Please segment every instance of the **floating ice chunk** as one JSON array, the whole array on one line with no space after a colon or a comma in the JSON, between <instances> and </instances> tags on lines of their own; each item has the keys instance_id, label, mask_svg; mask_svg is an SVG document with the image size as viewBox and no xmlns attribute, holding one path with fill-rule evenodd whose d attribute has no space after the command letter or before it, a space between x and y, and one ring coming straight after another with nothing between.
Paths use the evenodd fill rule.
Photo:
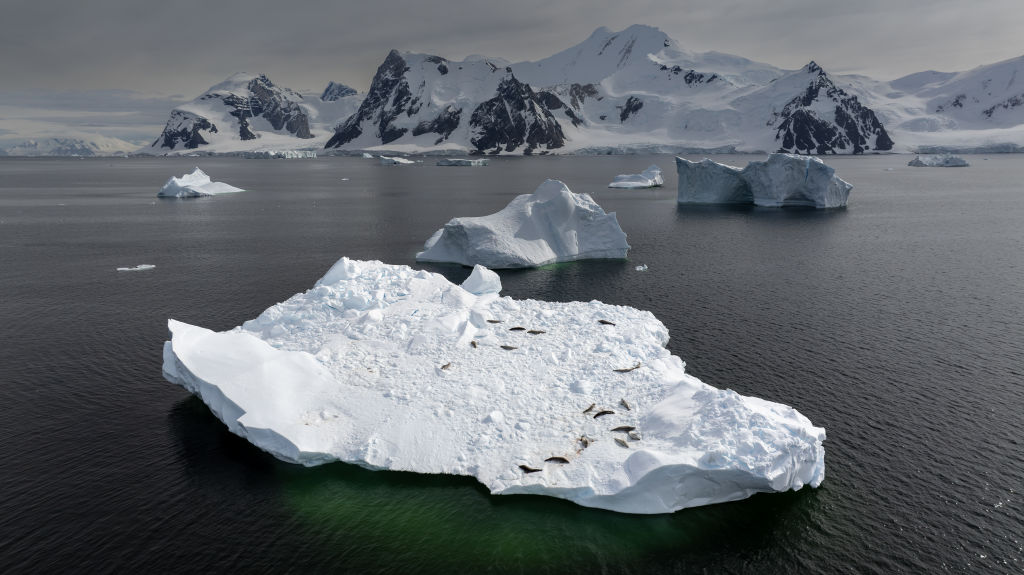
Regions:
<instances>
[{"instance_id":1,"label":"floating ice chunk","mask_svg":"<svg viewBox=\"0 0 1024 575\"><path fill-rule=\"evenodd\" d=\"M342 259L312 288L270 308L241 327L218 333L172 320L168 323L171 339L164 344L163 376L200 397L231 431L285 461L314 465L340 460L371 468L474 476L494 494L532 493L564 498L582 505L632 513L665 513L693 506L740 499L760 491L781 491L819 485L824 477L824 432L791 407L711 387L685 372L683 362L664 348L670 334L650 312L592 301L561 303L472 295L442 276L405 267ZM373 301L374 322L363 321L366 312L351 309Z\"/></svg>"},{"instance_id":2,"label":"floating ice chunk","mask_svg":"<svg viewBox=\"0 0 1024 575\"><path fill-rule=\"evenodd\" d=\"M413 164L416 162L400 157L386 157L388 156L380 156L380 161L382 165L398 165Z\"/></svg>"},{"instance_id":3,"label":"floating ice chunk","mask_svg":"<svg viewBox=\"0 0 1024 575\"><path fill-rule=\"evenodd\" d=\"M374 157L374 155L367 152L363 152L362 154L362 158L369 159L373 159Z\"/></svg>"},{"instance_id":4,"label":"floating ice chunk","mask_svg":"<svg viewBox=\"0 0 1024 575\"><path fill-rule=\"evenodd\" d=\"M243 152L241 155L246 158L253 159L314 159L318 157L316 151L308 150L258 150Z\"/></svg>"},{"instance_id":5,"label":"floating ice chunk","mask_svg":"<svg viewBox=\"0 0 1024 575\"><path fill-rule=\"evenodd\" d=\"M175 197L180 198L209 196L228 193L242 192L242 189L220 182L214 182L197 166L192 173L186 174L180 178L171 177L164 185L158 193L158 197Z\"/></svg>"},{"instance_id":6,"label":"floating ice chunk","mask_svg":"<svg viewBox=\"0 0 1024 575\"><path fill-rule=\"evenodd\" d=\"M437 161L436 166L487 166L489 163L489 159L484 158L478 159L458 159L448 158Z\"/></svg>"},{"instance_id":7,"label":"floating ice chunk","mask_svg":"<svg viewBox=\"0 0 1024 575\"><path fill-rule=\"evenodd\" d=\"M635 267L635 271L648 271L648 267L645 263L641 265Z\"/></svg>"},{"instance_id":8,"label":"floating ice chunk","mask_svg":"<svg viewBox=\"0 0 1024 575\"><path fill-rule=\"evenodd\" d=\"M548 180L539 186L533 194L520 195L499 212L487 216L454 218L427 240L424 251L417 254L417 261L460 263L467 266L480 264L492 269L534 267L556 262L605 258L616 259L625 258L629 247L614 213L608 214L587 194L574 194L562 181Z\"/></svg>"},{"instance_id":9,"label":"floating ice chunk","mask_svg":"<svg viewBox=\"0 0 1024 575\"><path fill-rule=\"evenodd\" d=\"M143 271L153 269L157 266L150 264L140 264L133 267L120 267L116 268L116 271L122 271L126 272L133 271Z\"/></svg>"},{"instance_id":10,"label":"floating ice chunk","mask_svg":"<svg viewBox=\"0 0 1024 575\"><path fill-rule=\"evenodd\" d=\"M909 162L907 166L920 167L968 167L969 163L961 157L949 154L940 154L938 155L919 155Z\"/></svg>"},{"instance_id":11,"label":"floating ice chunk","mask_svg":"<svg viewBox=\"0 0 1024 575\"><path fill-rule=\"evenodd\" d=\"M678 203L729 204L752 204L768 207L795 206L811 206L819 208L845 207L852 186L836 176L832 168L816 157L776 153L770 155L767 161L752 161L742 170L706 159L696 163L677 157L678 187Z\"/></svg>"},{"instance_id":12,"label":"floating ice chunk","mask_svg":"<svg viewBox=\"0 0 1024 575\"><path fill-rule=\"evenodd\" d=\"M481 295L491 293L495 294L500 293L502 288L500 278L496 273L479 264L475 265L470 275L461 285L462 288L475 295Z\"/></svg>"},{"instance_id":13,"label":"floating ice chunk","mask_svg":"<svg viewBox=\"0 0 1024 575\"><path fill-rule=\"evenodd\" d=\"M640 174L626 174L616 176L608 186L610 188L623 188L634 189L656 187L663 185L664 182L662 177L660 168L656 165L651 165Z\"/></svg>"}]
</instances>

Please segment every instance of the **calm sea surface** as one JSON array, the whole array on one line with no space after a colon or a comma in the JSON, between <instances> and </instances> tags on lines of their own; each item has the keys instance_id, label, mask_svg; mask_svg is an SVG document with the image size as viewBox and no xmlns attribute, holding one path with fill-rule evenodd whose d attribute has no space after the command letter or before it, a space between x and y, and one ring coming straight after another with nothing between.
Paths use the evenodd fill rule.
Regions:
<instances>
[{"instance_id":1,"label":"calm sea surface","mask_svg":"<svg viewBox=\"0 0 1024 575\"><path fill-rule=\"evenodd\" d=\"M1024 564L1024 156L970 156L971 168L909 168L905 156L827 159L854 187L847 210L679 208L672 156L497 158L487 167L385 166L358 157L286 161L225 158L54 160L0 159L0 572L313 572L848 573L1023 572ZM424 240L453 216L491 214L548 178L561 179L617 215L632 247L628 261L581 262L501 274L506 296L552 300L599 300L651 310L671 330L670 350L685 359L688 370L712 385L793 405L828 432L825 482L820 487L656 516L620 515L543 497L491 496L473 479L371 471L340 463L309 469L278 461L229 433L201 402L161 378L161 351L168 317L223 331L308 288L341 256L411 265ZM155 193L168 177L189 171L197 163L215 179L248 189L246 193L194 200L158 200ZM637 173L653 162L665 169L666 186L658 190L620 191L604 188L616 173ZM461 282L467 268L419 265ZM115 267L156 264L150 272L118 273ZM758 156L723 158L740 166Z\"/></svg>"}]
</instances>

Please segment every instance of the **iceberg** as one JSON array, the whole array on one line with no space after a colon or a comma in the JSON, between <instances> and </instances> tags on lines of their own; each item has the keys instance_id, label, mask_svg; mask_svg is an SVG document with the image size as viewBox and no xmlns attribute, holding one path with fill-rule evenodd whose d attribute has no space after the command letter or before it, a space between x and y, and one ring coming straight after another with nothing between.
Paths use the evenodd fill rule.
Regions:
<instances>
[{"instance_id":1,"label":"iceberg","mask_svg":"<svg viewBox=\"0 0 1024 575\"><path fill-rule=\"evenodd\" d=\"M614 213L608 214L587 194L575 194L561 181L548 179L532 193L520 195L499 212L487 216L454 218L427 240L423 251L417 254L416 259L422 262L448 262L471 266L478 264L491 268L512 268L535 267L552 263L588 259L625 259L629 246Z\"/></svg>"},{"instance_id":2,"label":"iceberg","mask_svg":"<svg viewBox=\"0 0 1024 575\"><path fill-rule=\"evenodd\" d=\"M908 163L908 166L919 167L968 167L969 163L961 157L950 154L938 154L936 155L918 155Z\"/></svg>"},{"instance_id":3,"label":"iceberg","mask_svg":"<svg viewBox=\"0 0 1024 575\"><path fill-rule=\"evenodd\" d=\"M374 157L374 155L367 152L363 152L362 154L362 158L369 159L373 159Z\"/></svg>"},{"instance_id":4,"label":"iceberg","mask_svg":"<svg viewBox=\"0 0 1024 575\"><path fill-rule=\"evenodd\" d=\"M442 159L436 162L436 166L487 166L489 163L489 159L484 158L480 159L468 159L449 158L445 159Z\"/></svg>"},{"instance_id":5,"label":"iceberg","mask_svg":"<svg viewBox=\"0 0 1024 575\"><path fill-rule=\"evenodd\" d=\"M115 270L121 272L138 271L144 271L156 268L156 266L152 264L140 264L133 267L119 267Z\"/></svg>"},{"instance_id":6,"label":"iceberg","mask_svg":"<svg viewBox=\"0 0 1024 575\"><path fill-rule=\"evenodd\" d=\"M773 153L764 161L752 161L743 169L718 163L706 158L700 162L693 162L677 157L676 161L678 176L678 204L752 204L765 207L800 206L810 206L818 208L832 208L846 206L852 186L834 174L834 169L816 157L779 153Z\"/></svg>"},{"instance_id":7,"label":"iceberg","mask_svg":"<svg viewBox=\"0 0 1024 575\"><path fill-rule=\"evenodd\" d=\"M258 150L252 151L242 152L240 156L251 159L313 159L317 158L317 152L310 150Z\"/></svg>"},{"instance_id":8,"label":"iceberg","mask_svg":"<svg viewBox=\"0 0 1024 575\"><path fill-rule=\"evenodd\" d=\"M208 196L230 193L241 192L245 190L220 182L214 182L197 166L192 173L184 175L180 178L172 177L167 181L158 193L158 197L171 197L182 198Z\"/></svg>"},{"instance_id":9,"label":"iceberg","mask_svg":"<svg viewBox=\"0 0 1024 575\"><path fill-rule=\"evenodd\" d=\"M684 363L665 348L669 330L649 312L595 301L562 303L512 299L486 289L479 296L465 290L488 277L482 267L474 269L475 278L459 287L440 275L407 267L342 258L309 290L273 306L239 327L221 333L169 319L170 340L163 347L163 376L201 398L229 430L284 461L310 466L341 460L368 468L474 476L493 494L539 494L567 499L580 505L630 513L655 514L747 497L756 492L777 492L818 486L824 479L824 432L792 407L715 388L686 373Z\"/></svg>"},{"instance_id":10,"label":"iceberg","mask_svg":"<svg viewBox=\"0 0 1024 575\"><path fill-rule=\"evenodd\" d=\"M380 163L383 165L398 165L413 164L416 162L400 157L389 157L381 155L380 158Z\"/></svg>"},{"instance_id":11,"label":"iceberg","mask_svg":"<svg viewBox=\"0 0 1024 575\"><path fill-rule=\"evenodd\" d=\"M608 186L610 188L620 188L633 189L657 187L664 184L660 168L656 165L652 165L639 174L625 174L616 176Z\"/></svg>"}]
</instances>

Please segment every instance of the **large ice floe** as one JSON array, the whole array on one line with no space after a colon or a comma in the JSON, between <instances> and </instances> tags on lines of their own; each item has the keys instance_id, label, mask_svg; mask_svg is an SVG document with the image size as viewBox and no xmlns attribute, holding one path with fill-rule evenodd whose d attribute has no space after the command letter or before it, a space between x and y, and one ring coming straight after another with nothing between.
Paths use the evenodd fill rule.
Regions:
<instances>
[{"instance_id":1,"label":"large ice floe","mask_svg":"<svg viewBox=\"0 0 1024 575\"><path fill-rule=\"evenodd\" d=\"M620 188L633 189L657 187L663 185L664 181L662 177L660 168L656 165L652 165L639 174L625 174L616 176L608 186L610 188Z\"/></svg>"},{"instance_id":2,"label":"large ice floe","mask_svg":"<svg viewBox=\"0 0 1024 575\"><path fill-rule=\"evenodd\" d=\"M451 158L447 158L436 161L436 166L472 166L477 167L489 165L489 159L484 158L474 159Z\"/></svg>"},{"instance_id":3,"label":"large ice floe","mask_svg":"<svg viewBox=\"0 0 1024 575\"><path fill-rule=\"evenodd\" d=\"M559 303L501 297L498 275L479 266L460 288L440 275L401 266L342 258L310 289L272 307L235 329L221 333L172 320L163 352L163 376L199 396L231 431L282 460L312 466L340 460L368 468L474 476L494 494L537 494L565 498L581 505L631 513L653 514L744 498L756 492L774 492L819 485L824 477L824 432L792 407L712 387L684 372L684 363L665 348L669 330L649 312L595 301Z\"/></svg>"},{"instance_id":4,"label":"large ice floe","mask_svg":"<svg viewBox=\"0 0 1024 575\"><path fill-rule=\"evenodd\" d=\"M918 155L908 163L908 166L919 167L968 167L969 163L964 158L949 154L937 154L935 155Z\"/></svg>"},{"instance_id":5,"label":"large ice floe","mask_svg":"<svg viewBox=\"0 0 1024 575\"><path fill-rule=\"evenodd\" d=\"M743 169L705 159L699 162L693 162L677 157L676 161L678 177L678 204L751 204L768 207L795 206L811 206L819 208L845 207L852 186L834 174L834 169L816 157L779 153L774 153L765 161L752 161Z\"/></svg>"},{"instance_id":6,"label":"large ice floe","mask_svg":"<svg viewBox=\"0 0 1024 575\"><path fill-rule=\"evenodd\" d=\"M417 254L416 260L427 262L451 262L470 266L478 264L491 268L512 268L535 267L552 263L588 259L624 259L629 247L614 213L607 214L588 194L575 194L561 181L548 179L532 193L518 196L499 212L486 216L453 218L425 242L424 251Z\"/></svg>"},{"instance_id":7,"label":"large ice floe","mask_svg":"<svg viewBox=\"0 0 1024 575\"><path fill-rule=\"evenodd\" d=\"M415 161L400 157L392 157L380 155L382 156L379 156L381 165L401 165L414 164Z\"/></svg>"},{"instance_id":8,"label":"large ice floe","mask_svg":"<svg viewBox=\"0 0 1024 575\"><path fill-rule=\"evenodd\" d=\"M200 168L196 167L192 173L186 174L179 178L171 177L164 185L158 193L158 197L175 197L180 198L210 196L228 193L242 192L244 190L222 182L213 182L207 174L203 172Z\"/></svg>"}]
</instances>

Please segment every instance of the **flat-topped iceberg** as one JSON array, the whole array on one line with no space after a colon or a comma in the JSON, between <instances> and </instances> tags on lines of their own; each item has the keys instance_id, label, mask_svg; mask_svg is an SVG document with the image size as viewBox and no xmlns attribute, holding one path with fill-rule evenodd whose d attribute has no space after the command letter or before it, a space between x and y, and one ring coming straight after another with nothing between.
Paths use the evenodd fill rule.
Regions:
<instances>
[{"instance_id":1,"label":"flat-topped iceberg","mask_svg":"<svg viewBox=\"0 0 1024 575\"><path fill-rule=\"evenodd\" d=\"M562 303L504 298L488 289L477 296L441 276L403 266L340 259L312 289L273 306L238 328L220 333L172 320L163 352L163 376L199 396L231 431L285 461L312 466L339 460L370 468L474 476L494 494L542 494L571 500L581 505L631 513L668 513L682 508L740 499L752 494L817 486L824 479L824 432L792 407L711 387L685 372L683 362L665 349L669 330L649 312L595 301Z\"/></svg>"},{"instance_id":2,"label":"flat-topped iceberg","mask_svg":"<svg viewBox=\"0 0 1024 575\"><path fill-rule=\"evenodd\" d=\"M379 158L382 165L398 165L413 164L416 162L400 157L390 157L381 155Z\"/></svg>"},{"instance_id":3,"label":"flat-topped iceberg","mask_svg":"<svg viewBox=\"0 0 1024 575\"><path fill-rule=\"evenodd\" d=\"M436 166L487 166L489 163L489 159L484 158L476 159L445 158L437 161Z\"/></svg>"},{"instance_id":4,"label":"flat-topped iceberg","mask_svg":"<svg viewBox=\"0 0 1024 575\"><path fill-rule=\"evenodd\" d=\"M454 218L425 241L425 249L416 256L417 261L432 262L449 262L472 266L478 264L491 268L512 268L535 267L552 263L588 259L621 259L626 257L629 246L614 213L608 214L587 194L575 194L561 181L548 179L532 193L518 196L501 211L487 216Z\"/></svg>"},{"instance_id":5,"label":"flat-topped iceberg","mask_svg":"<svg viewBox=\"0 0 1024 575\"><path fill-rule=\"evenodd\" d=\"M258 150L243 152L241 155L246 158L253 159L314 159L318 157L316 151L308 150Z\"/></svg>"},{"instance_id":6,"label":"flat-topped iceberg","mask_svg":"<svg viewBox=\"0 0 1024 575\"><path fill-rule=\"evenodd\" d=\"M950 154L937 154L935 155L918 155L908 163L908 166L919 167L968 167L969 163L964 158Z\"/></svg>"},{"instance_id":7,"label":"flat-topped iceberg","mask_svg":"<svg viewBox=\"0 0 1024 575\"><path fill-rule=\"evenodd\" d=\"M192 173L184 175L180 178L172 177L167 181L158 193L158 197L172 197L181 198L210 196L228 193L241 192L245 190L220 182L214 182L197 166Z\"/></svg>"},{"instance_id":8,"label":"flat-topped iceberg","mask_svg":"<svg viewBox=\"0 0 1024 575\"><path fill-rule=\"evenodd\" d=\"M816 157L776 153L769 155L768 160L750 162L742 169L705 159L700 162L693 162L677 157L676 161L678 177L678 204L751 204L767 207L798 206L810 206L820 208L845 207L852 186L834 174L835 170Z\"/></svg>"},{"instance_id":9,"label":"flat-topped iceberg","mask_svg":"<svg viewBox=\"0 0 1024 575\"><path fill-rule=\"evenodd\" d=\"M639 174L627 174L617 175L608 186L610 188L618 188L635 189L655 187L663 185L664 181L662 177L660 168L656 165L652 165Z\"/></svg>"}]
</instances>

